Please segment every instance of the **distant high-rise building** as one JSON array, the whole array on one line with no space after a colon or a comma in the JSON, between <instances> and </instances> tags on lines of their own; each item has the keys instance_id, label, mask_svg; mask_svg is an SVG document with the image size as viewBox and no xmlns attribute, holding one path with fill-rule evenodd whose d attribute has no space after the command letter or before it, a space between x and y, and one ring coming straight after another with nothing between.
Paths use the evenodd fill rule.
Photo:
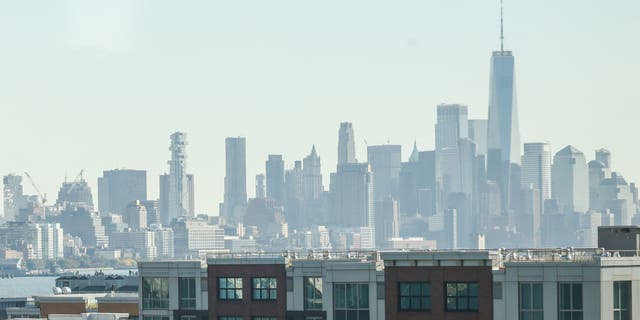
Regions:
<instances>
[{"instance_id":1,"label":"distant high-rise building","mask_svg":"<svg viewBox=\"0 0 640 320\"><path fill-rule=\"evenodd\" d=\"M241 208L246 206L247 202L246 179L246 139L243 137L230 137L225 139L226 157L226 165L224 207L223 215L230 223L241 222L241 217L236 216Z\"/></svg>"},{"instance_id":2,"label":"distant high-rise building","mask_svg":"<svg viewBox=\"0 0 640 320\"><path fill-rule=\"evenodd\" d=\"M323 191L323 187L320 157L317 155L315 145L313 145L311 152L308 156L303 159L304 192L304 196L305 200L315 200L321 197Z\"/></svg>"},{"instance_id":3,"label":"distant high-rise building","mask_svg":"<svg viewBox=\"0 0 640 320\"><path fill-rule=\"evenodd\" d=\"M85 208L89 210L93 210L93 199L91 189L87 182L83 179L82 172L75 181L69 182L65 181L59 189L58 196L56 203L59 206L65 208Z\"/></svg>"},{"instance_id":4,"label":"distant high-rise building","mask_svg":"<svg viewBox=\"0 0 640 320\"><path fill-rule=\"evenodd\" d=\"M569 213L579 212L583 213L588 210L589 202L589 185L588 170L585 157L583 153L570 145L555 153L551 174L552 180L552 189L553 198L557 200L562 212Z\"/></svg>"},{"instance_id":5,"label":"distant high-rise building","mask_svg":"<svg viewBox=\"0 0 640 320\"><path fill-rule=\"evenodd\" d=\"M343 164L338 166L338 171L333 175L335 180L332 186L333 204L334 223L342 227L375 227L375 214L373 189L374 183L374 178L368 163L356 163L352 164Z\"/></svg>"},{"instance_id":6,"label":"distant high-rise building","mask_svg":"<svg viewBox=\"0 0 640 320\"><path fill-rule=\"evenodd\" d=\"M610 178L602 180L598 189L597 199L598 207L593 209L603 212L610 211L614 216L615 225L631 225L633 215L635 215L635 207L633 194L629 185L621 175L613 171Z\"/></svg>"},{"instance_id":7,"label":"distant high-rise building","mask_svg":"<svg viewBox=\"0 0 640 320\"><path fill-rule=\"evenodd\" d=\"M145 201L141 201L141 204L145 207L147 214L147 224L148 226L155 225L161 225L162 223L160 214L159 201L155 200L147 200Z\"/></svg>"},{"instance_id":8,"label":"distant high-rise building","mask_svg":"<svg viewBox=\"0 0 640 320\"><path fill-rule=\"evenodd\" d=\"M437 206L436 201L437 196L436 169L436 160L435 151L424 151L416 152L417 156L413 157L415 161L406 162L402 163L400 175L399 179L400 183L400 195L399 208L401 213L406 214L411 214L432 215L436 213Z\"/></svg>"},{"instance_id":9,"label":"distant high-rise building","mask_svg":"<svg viewBox=\"0 0 640 320\"><path fill-rule=\"evenodd\" d=\"M4 218L10 221L15 219L19 214L20 209L24 208L27 204L26 197L23 195L22 178L21 176L11 174L3 177L3 191L4 195L3 199L4 209Z\"/></svg>"},{"instance_id":10,"label":"distant high-rise building","mask_svg":"<svg viewBox=\"0 0 640 320\"><path fill-rule=\"evenodd\" d=\"M391 238L396 238L400 236L400 227L398 206L398 202L391 196L387 196L382 200L376 202L375 212L376 216L375 221L376 243L381 247L385 242Z\"/></svg>"},{"instance_id":11,"label":"distant high-rise building","mask_svg":"<svg viewBox=\"0 0 640 320\"><path fill-rule=\"evenodd\" d=\"M134 231L143 229L147 227L147 211L145 207L140 200L136 200L128 205L124 215L125 221L129 226Z\"/></svg>"},{"instance_id":12,"label":"distant high-rise building","mask_svg":"<svg viewBox=\"0 0 640 320\"><path fill-rule=\"evenodd\" d=\"M286 171L285 185L286 183L285 192L285 209L286 219L288 223L295 227L300 227L307 226L306 219L302 215L302 206L304 198L304 175L301 161L295 161L294 168Z\"/></svg>"},{"instance_id":13,"label":"distant high-rise building","mask_svg":"<svg viewBox=\"0 0 640 320\"><path fill-rule=\"evenodd\" d=\"M522 170L521 181L522 187L526 190L530 189L530 186L538 190L540 192L534 193L539 197L538 200L537 206L541 211L544 206L544 200L551 198L551 150L548 143L524 143L524 153L522 157Z\"/></svg>"},{"instance_id":14,"label":"distant high-rise building","mask_svg":"<svg viewBox=\"0 0 640 320\"><path fill-rule=\"evenodd\" d=\"M441 104L437 106L437 122L435 126L436 136L436 150L438 151L447 148L457 148L459 139L468 137L469 132L468 115L468 108L466 105L454 104Z\"/></svg>"},{"instance_id":15,"label":"distant high-rise building","mask_svg":"<svg viewBox=\"0 0 640 320\"><path fill-rule=\"evenodd\" d=\"M589 208L592 210L599 210L602 206L599 201L600 201L599 193L600 189L600 185L603 180L607 178L606 167L601 161L593 160L588 162L589 174Z\"/></svg>"},{"instance_id":16,"label":"distant high-rise building","mask_svg":"<svg viewBox=\"0 0 640 320\"><path fill-rule=\"evenodd\" d=\"M488 120L484 119L471 119L468 121L469 131L469 137L476 145L478 155L487 155L487 140Z\"/></svg>"},{"instance_id":17,"label":"distant high-rise building","mask_svg":"<svg viewBox=\"0 0 640 320\"><path fill-rule=\"evenodd\" d=\"M276 205L283 205L284 201L284 190L285 180L284 163L282 155L272 154L268 156L268 159L265 164L266 182L266 195L268 199L275 201Z\"/></svg>"},{"instance_id":18,"label":"distant high-rise building","mask_svg":"<svg viewBox=\"0 0 640 320\"><path fill-rule=\"evenodd\" d=\"M169 174L163 174L159 176L159 207L161 222L163 225L168 226L170 223L172 218L169 214Z\"/></svg>"},{"instance_id":19,"label":"distant high-rise building","mask_svg":"<svg viewBox=\"0 0 640 320\"><path fill-rule=\"evenodd\" d=\"M612 168L611 163L611 152L607 150L602 148L595 151L595 160L601 162L604 166L605 179L611 177L611 172Z\"/></svg>"},{"instance_id":20,"label":"distant high-rise building","mask_svg":"<svg viewBox=\"0 0 640 320\"><path fill-rule=\"evenodd\" d=\"M98 178L98 199L99 211L103 213L111 212L112 213L123 214L129 204L137 200L147 200L147 175L145 170L138 170L116 169L103 172L103 176Z\"/></svg>"},{"instance_id":21,"label":"distant high-rise building","mask_svg":"<svg viewBox=\"0 0 640 320\"><path fill-rule=\"evenodd\" d=\"M399 176L401 168L401 145L378 145L376 146L368 146L367 151L367 157L373 173L375 177L374 194L374 201L380 201L389 196L396 198L398 196Z\"/></svg>"},{"instance_id":22,"label":"distant high-rise building","mask_svg":"<svg viewBox=\"0 0 640 320\"><path fill-rule=\"evenodd\" d=\"M175 132L170 136L171 140L170 150L171 152L171 160L167 163L169 164L168 193L168 221L179 217L188 216L190 211L189 204L190 204L189 185L187 174L187 167L186 162L187 158L186 149L187 144L186 133L180 132Z\"/></svg>"},{"instance_id":23,"label":"distant high-rise building","mask_svg":"<svg viewBox=\"0 0 640 320\"><path fill-rule=\"evenodd\" d=\"M343 164L352 163L356 163L355 146L355 140L354 131L351 123L347 122L341 122L339 131L338 152L338 165Z\"/></svg>"},{"instance_id":24,"label":"distant high-rise building","mask_svg":"<svg viewBox=\"0 0 640 320\"><path fill-rule=\"evenodd\" d=\"M516 95L516 89L514 57L511 51L504 51L502 21L501 17L501 32L500 36L501 42L500 50L492 52L490 74L489 109L487 143L487 179L495 181L499 187L503 210L508 210L512 208L511 195L513 189L519 190L520 181L512 181L513 175L511 174L512 164L520 164L521 151L517 102ZM511 188L515 184L519 188Z\"/></svg>"},{"instance_id":25,"label":"distant high-rise building","mask_svg":"<svg viewBox=\"0 0 640 320\"><path fill-rule=\"evenodd\" d=\"M255 178L256 187L255 194L255 198L258 199L263 199L266 197L265 184L265 175L263 174L257 174Z\"/></svg>"},{"instance_id":26,"label":"distant high-rise building","mask_svg":"<svg viewBox=\"0 0 640 320\"><path fill-rule=\"evenodd\" d=\"M463 192L464 186L468 187L470 192L473 185L469 183L464 183L463 180L470 180L469 172L462 173L463 167L468 168L473 168L473 160L469 161L465 161L469 152L473 150L473 157L475 157L475 146L469 150L469 143L474 144L468 138L469 131L468 122L468 107L464 105L454 104L439 104L437 108L436 139L436 178L442 188L439 192L441 191L445 197L450 193ZM462 156L461 141L465 141L465 155Z\"/></svg>"},{"instance_id":27,"label":"distant high-rise building","mask_svg":"<svg viewBox=\"0 0 640 320\"><path fill-rule=\"evenodd\" d=\"M191 217L195 217L195 179L193 174L187 174L187 183L188 205L188 216Z\"/></svg>"}]
</instances>

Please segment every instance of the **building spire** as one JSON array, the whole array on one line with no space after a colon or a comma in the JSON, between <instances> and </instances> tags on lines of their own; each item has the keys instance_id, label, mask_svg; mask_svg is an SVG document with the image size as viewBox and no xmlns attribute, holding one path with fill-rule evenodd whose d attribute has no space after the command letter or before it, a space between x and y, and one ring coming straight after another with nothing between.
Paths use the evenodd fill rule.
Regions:
<instances>
[{"instance_id":1,"label":"building spire","mask_svg":"<svg viewBox=\"0 0 640 320\"><path fill-rule=\"evenodd\" d=\"M501 47L500 51L503 52L504 52L504 48L503 44L504 40L503 19L503 0L500 0L500 49Z\"/></svg>"}]
</instances>

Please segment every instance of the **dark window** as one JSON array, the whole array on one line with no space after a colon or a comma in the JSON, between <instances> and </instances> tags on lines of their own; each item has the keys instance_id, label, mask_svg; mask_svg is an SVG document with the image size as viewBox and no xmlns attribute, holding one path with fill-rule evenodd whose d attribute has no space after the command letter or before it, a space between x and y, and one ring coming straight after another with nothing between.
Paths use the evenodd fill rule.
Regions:
<instances>
[{"instance_id":1,"label":"dark window","mask_svg":"<svg viewBox=\"0 0 640 320\"><path fill-rule=\"evenodd\" d=\"M631 281L615 281L613 286L614 294L614 301L613 306L614 320L627 320L631 319Z\"/></svg>"},{"instance_id":2,"label":"dark window","mask_svg":"<svg viewBox=\"0 0 640 320\"><path fill-rule=\"evenodd\" d=\"M501 300L503 292L502 291L502 282L494 282L493 285L493 299L496 300Z\"/></svg>"},{"instance_id":3,"label":"dark window","mask_svg":"<svg viewBox=\"0 0 640 320\"><path fill-rule=\"evenodd\" d=\"M258 316L256 317L252 317L252 320L277 320L277 317L268 317L262 316Z\"/></svg>"},{"instance_id":4,"label":"dark window","mask_svg":"<svg viewBox=\"0 0 640 320\"><path fill-rule=\"evenodd\" d=\"M445 306L447 311L478 311L478 282L458 282L456 283L446 283L446 297Z\"/></svg>"},{"instance_id":5,"label":"dark window","mask_svg":"<svg viewBox=\"0 0 640 320\"><path fill-rule=\"evenodd\" d=\"M322 277L304 277L304 306L305 310L322 310Z\"/></svg>"},{"instance_id":6,"label":"dark window","mask_svg":"<svg viewBox=\"0 0 640 320\"><path fill-rule=\"evenodd\" d=\"M520 319L542 320L544 312L543 305L543 287L541 283L520 283L519 288L519 309Z\"/></svg>"},{"instance_id":7,"label":"dark window","mask_svg":"<svg viewBox=\"0 0 640 320\"><path fill-rule=\"evenodd\" d=\"M366 283L335 283L333 288L334 310L334 320L369 320L369 285Z\"/></svg>"},{"instance_id":8,"label":"dark window","mask_svg":"<svg viewBox=\"0 0 640 320\"><path fill-rule=\"evenodd\" d=\"M380 300L384 300L385 298L385 286L384 282L377 282L376 290L377 292L377 299Z\"/></svg>"},{"instance_id":9,"label":"dark window","mask_svg":"<svg viewBox=\"0 0 640 320\"><path fill-rule=\"evenodd\" d=\"M143 309L168 309L169 305L169 297L168 278L152 278L144 277L142 283L142 289Z\"/></svg>"},{"instance_id":10,"label":"dark window","mask_svg":"<svg viewBox=\"0 0 640 320\"><path fill-rule=\"evenodd\" d=\"M218 279L218 287L219 285L218 293L218 300L243 300L243 278L230 278L222 277Z\"/></svg>"},{"instance_id":11,"label":"dark window","mask_svg":"<svg viewBox=\"0 0 640 320\"><path fill-rule=\"evenodd\" d=\"M426 311L431 310L431 287L429 282L398 282L399 294L399 311Z\"/></svg>"},{"instance_id":12,"label":"dark window","mask_svg":"<svg viewBox=\"0 0 640 320\"><path fill-rule=\"evenodd\" d=\"M196 297L195 278L179 278L179 305L180 309L196 309Z\"/></svg>"},{"instance_id":13,"label":"dark window","mask_svg":"<svg viewBox=\"0 0 640 320\"><path fill-rule=\"evenodd\" d=\"M583 320L583 315L582 288L582 283L560 283L558 287L559 320Z\"/></svg>"},{"instance_id":14,"label":"dark window","mask_svg":"<svg viewBox=\"0 0 640 320\"><path fill-rule=\"evenodd\" d=\"M243 317L239 316L222 316L218 317L218 320L244 320Z\"/></svg>"},{"instance_id":15,"label":"dark window","mask_svg":"<svg viewBox=\"0 0 640 320\"><path fill-rule=\"evenodd\" d=\"M252 278L252 294L253 300L276 300L277 296L277 282L276 278Z\"/></svg>"}]
</instances>

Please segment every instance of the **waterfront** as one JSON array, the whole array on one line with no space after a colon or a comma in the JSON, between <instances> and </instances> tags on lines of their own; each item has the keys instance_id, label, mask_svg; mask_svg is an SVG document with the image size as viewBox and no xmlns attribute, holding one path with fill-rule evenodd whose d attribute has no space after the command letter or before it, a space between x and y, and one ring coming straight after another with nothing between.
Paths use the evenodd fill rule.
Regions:
<instances>
[{"instance_id":1,"label":"waterfront","mask_svg":"<svg viewBox=\"0 0 640 320\"><path fill-rule=\"evenodd\" d=\"M39 295L47 295L52 294L52 289L55 285L55 279L59 276L32 276L30 277L17 277L0 279L0 298L15 297L21 297ZM123 269L121 270L105 270L104 273L109 274L128 275L131 270L129 269ZM82 272L79 274L85 274L89 275L94 273L92 272ZM131 271L138 271L134 269Z\"/></svg>"}]
</instances>

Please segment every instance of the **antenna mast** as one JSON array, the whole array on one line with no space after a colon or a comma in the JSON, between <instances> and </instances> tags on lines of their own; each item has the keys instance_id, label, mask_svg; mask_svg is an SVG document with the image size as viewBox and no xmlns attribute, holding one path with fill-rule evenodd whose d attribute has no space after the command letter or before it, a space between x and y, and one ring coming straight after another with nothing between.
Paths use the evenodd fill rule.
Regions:
<instances>
[{"instance_id":1,"label":"antenna mast","mask_svg":"<svg viewBox=\"0 0 640 320\"><path fill-rule=\"evenodd\" d=\"M504 52L504 48L503 43L504 39L503 28L503 0L500 0L500 44L501 52Z\"/></svg>"}]
</instances>

